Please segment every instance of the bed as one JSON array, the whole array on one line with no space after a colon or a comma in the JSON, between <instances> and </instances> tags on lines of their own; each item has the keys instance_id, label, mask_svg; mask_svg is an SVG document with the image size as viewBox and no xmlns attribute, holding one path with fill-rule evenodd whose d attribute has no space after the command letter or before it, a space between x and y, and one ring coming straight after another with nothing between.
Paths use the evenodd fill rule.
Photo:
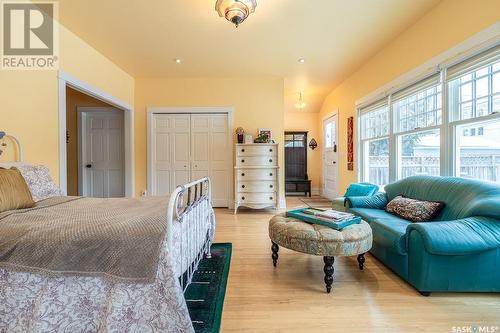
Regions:
<instances>
[{"instance_id":1,"label":"bed","mask_svg":"<svg viewBox=\"0 0 500 333\"><path fill-rule=\"evenodd\" d=\"M210 200L210 179L203 178L194 182L180 186L167 198L123 199L102 199L53 196L39 200L33 208L0 214L0 246L0 257L17 258L17 262L0 262L0 332L192 332L193 328L184 297L184 293L199 262L205 256L209 257L215 228L215 219ZM152 269L145 268L143 273L137 264L114 265L118 262L138 262L138 258L131 260L123 260L125 254L133 258L134 248L128 240L137 240L136 233L127 234L132 227L115 230L117 225L140 225L145 231L140 236L155 234L153 238L158 239L158 227L163 226L165 232L160 234L158 251L150 251L146 245L137 250L144 258L144 268L153 263ZM101 228L99 222L106 226L113 225L112 232L104 238L106 245L113 242L113 246L96 246L97 239L104 236L98 233ZM10 239L38 239L45 240L6 247ZM67 244L85 244L85 251L59 250L72 247ZM124 219L136 208L143 210L127 224ZM139 216L155 217L155 229L138 217ZM59 259L44 260L51 251L63 253ZM37 254L45 266L37 267L30 262ZM21 252L33 253L32 257L9 255L15 251ZM92 216L92 228L83 226L88 216ZM98 264L119 257L104 269ZM87 249L98 249L93 260ZM13 232L22 233L22 237L8 237ZM82 229L86 230L80 238L75 237ZM110 225L102 216L110 218ZM154 253L151 261L147 253ZM140 242L134 242L134 246L140 247ZM21 232L18 227L25 224ZM57 244L50 247L51 241Z\"/></svg>"}]
</instances>

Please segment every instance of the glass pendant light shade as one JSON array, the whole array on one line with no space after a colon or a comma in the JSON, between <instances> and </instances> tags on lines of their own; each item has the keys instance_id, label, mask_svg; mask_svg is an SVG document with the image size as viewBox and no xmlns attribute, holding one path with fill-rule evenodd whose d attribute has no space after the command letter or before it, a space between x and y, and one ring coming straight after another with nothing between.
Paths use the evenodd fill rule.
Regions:
<instances>
[{"instance_id":1,"label":"glass pendant light shade","mask_svg":"<svg viewBox=\"0 0 500 333\"><path fill-rule=\"evenodd\" d=\"M303 101L302 92L300 92L299 95L299 99L297 103L295 105L296 108L299 109L303 109L308 105Z\"/></svg>"},{"instance_id":2,"label":"glass pendant light shade","mask_svg":"<svg viewBox=\"0 0 500 333\"><path fill-rule=\"evenodd\" d=\"M254 12L257 5L256 0L217 0L215 7L216 11L218 12L220 17L224 17L238 27L250 14Z\"/></svg>"}]
</instances>

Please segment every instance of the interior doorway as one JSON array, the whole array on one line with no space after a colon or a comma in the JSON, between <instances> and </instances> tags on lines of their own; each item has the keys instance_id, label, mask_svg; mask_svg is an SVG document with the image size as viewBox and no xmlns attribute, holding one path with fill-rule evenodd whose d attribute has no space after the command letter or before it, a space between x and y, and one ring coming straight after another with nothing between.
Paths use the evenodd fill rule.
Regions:
<instances>
[{"instance_id":1,"label":"interior doorway","mask_svg":"<svg viewBox=\"0 0 500 333\"><path fill-rule=\"evenodd\" d=\"M311 196L311 181L308 177L307 154L308 131L285 131L285 185L286 195L299 194Z\"/></svg>"},{"instance_id":2,"label":"interior doorway","mask_svg":"<svg viewBox=\"0 0 500 333\"><path fill-rule=\"evenodd\" d=\"M89 197L125 197L124 158L124 118L123 111L115 108L107 107L78 107L78 137L79 141L78 150L78 168L79 195Z\"/></svg>"},{"instance_id":3,"label":"interior doorway","mask_svg":"<svg viewBox=\"0 0 500 333\"><path fill-rule=\"evenodd\" d=\"M324 145L323 146L323 181L322 196L329 199L333 199L338 196L338 129L338 115L335 114L323 120Z\"/></svg>"},{"instance_id":4,"label":"interior doorway","mask_svg":"<svg viewBox=\"0 0 500 333\"><path fill-rule=\"evenodd\" d=\"M67 195L97 197L125 197L125 170L124 111L82 92L66 87L66 167Z\"/></svg>"}]
</instances>

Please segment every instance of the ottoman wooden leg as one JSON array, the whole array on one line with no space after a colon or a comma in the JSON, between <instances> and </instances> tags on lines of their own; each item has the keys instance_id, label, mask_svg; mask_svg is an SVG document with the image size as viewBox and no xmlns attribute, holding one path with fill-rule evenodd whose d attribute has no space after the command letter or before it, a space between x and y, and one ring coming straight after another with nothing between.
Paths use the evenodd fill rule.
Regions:
<instances>
[{"instance_id":1,"label":"ottoman wooden leg","mask_svg":"<svg viewBox=\"0 0 500 333\"><path fill-rule=\"evenodd\" d=\"M326 285L326 289L327 293L330 293L332 286L333 282L334 266L334 257L332 256L325 256L323 257L324 263L324 272L325 274L324 281Z\"/></svg>"},{"instance_id":2,"label":"ottoman wooden leg","mask_svg":"<svg viewBox=\"0 0 500 333\"><path fill-rule=\"evenodd\" d=\"M272 254L273 266L276 267L279 256L278 254L279 248L279 247L276 243L272 242L271 251L272 249Z\"/></svg>"},{"instance_id":3,"label":"ottoman wooden leg","mask_svg":"<svg viewBox=\"0 0 500 333\"><path fill-rule=\"evenodd\" d=\"M362 270L364 269L365 258L364 253L363 254L359 254L357 258L358 263L359 265L359 269Z\"/></svg>"}]
</instances>

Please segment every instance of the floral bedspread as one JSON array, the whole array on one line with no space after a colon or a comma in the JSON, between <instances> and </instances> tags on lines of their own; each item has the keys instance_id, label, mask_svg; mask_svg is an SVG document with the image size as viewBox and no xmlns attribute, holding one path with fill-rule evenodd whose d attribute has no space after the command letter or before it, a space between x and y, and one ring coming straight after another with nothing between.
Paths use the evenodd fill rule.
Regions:
<instances>
[{"instance_id":1,"label":"floral bedspread","mask_svg":"<svg viewBox=\"0 0 500 333\"><path fill-rule=\"evenodd\" d=\"M182 291L174 270L174 266L165 243L160 255L159 265L155 281L149 284L112 282L99 277L46 277L38 274L10 271L6 269L0 269L0 332L72 332L139 332L194 332Z\"/></svg>"}]
</instances>

